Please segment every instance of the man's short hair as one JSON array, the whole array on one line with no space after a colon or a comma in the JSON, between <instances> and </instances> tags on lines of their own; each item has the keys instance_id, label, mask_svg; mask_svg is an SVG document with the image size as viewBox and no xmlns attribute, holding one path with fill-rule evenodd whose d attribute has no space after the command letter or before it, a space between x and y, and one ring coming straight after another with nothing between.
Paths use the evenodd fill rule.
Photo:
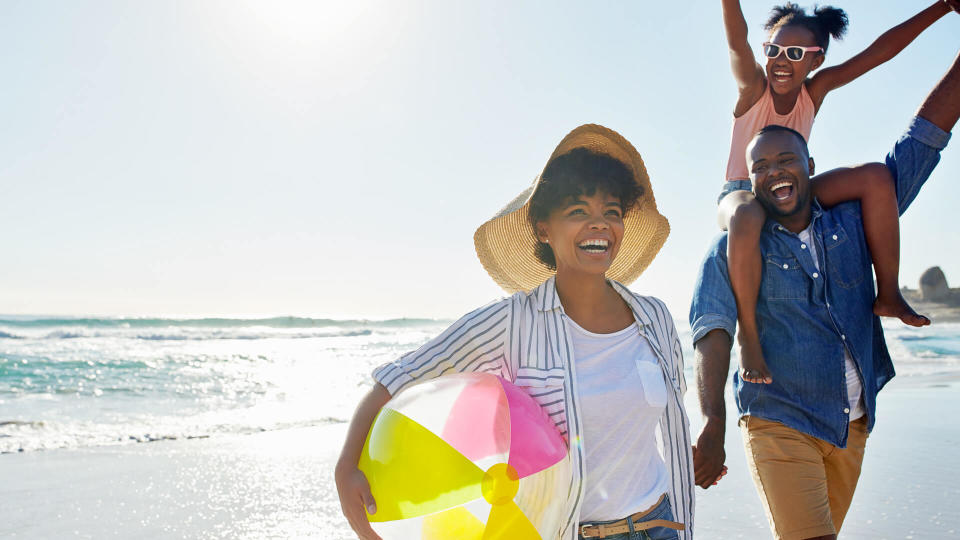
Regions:
<instances>
[{"instance_id":1,"label":"man's short hair","mask_svg":"<svg viewBox=\"0 0 960 540\"><path fill-rule=\"evenodd\" d=\"M802 134L791 128L784 126L775 124L771 124L762 128L755 134L754 139L769 133L780 132L786 132L795 136L801 143L803 149L807 156L809 156L809 151L806 140Z\"/></svg>"}]
</instances>

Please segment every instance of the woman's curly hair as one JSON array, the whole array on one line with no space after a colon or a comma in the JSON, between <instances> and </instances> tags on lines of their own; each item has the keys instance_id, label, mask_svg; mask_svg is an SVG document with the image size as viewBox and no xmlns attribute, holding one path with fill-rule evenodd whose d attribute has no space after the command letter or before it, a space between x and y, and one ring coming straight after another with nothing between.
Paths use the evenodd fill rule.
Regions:
<instances>
[{"instance_id":1,"label":"woman's curly hair","mask_svg":"<svg viewBox=\"0 0 960 540\"><path fill-rule=\"evenodd\" d=\"M633 173L624 163L607 155L593 152L585 148L577 148L552 160L543 171L540 182L530 202L528 217L535 238L537 238L536 224L546 220L554 209L562 207L568 200L581 196L592 196L599 190L607 193L619 199L625 215L632 210L643 193L643 188L635 181ZM556 270L556 260L551 246L536 239L535 254L538 260L551 270Z\"/></svg>"}]
</instances>

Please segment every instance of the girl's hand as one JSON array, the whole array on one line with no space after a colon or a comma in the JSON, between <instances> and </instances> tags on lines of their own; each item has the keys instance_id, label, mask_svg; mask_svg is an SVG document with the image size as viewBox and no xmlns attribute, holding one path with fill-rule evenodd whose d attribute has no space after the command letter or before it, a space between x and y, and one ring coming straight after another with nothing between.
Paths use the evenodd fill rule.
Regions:
<instances>
[{"instance_id":1,"label":"girl's hand","mask_svg":"<svg viewBox=\"0 0 960 540\"><path fill-rule=\"evenodd\" d=\"M376 513L376 504L371 492L369 483L364 474L356 466L351 469L341 471L338 467L335 477L342 513L347 519L352 529L361 540L382 540L372 529L364 510L371 514Z\"/></svg>"},{"instance_id":2,"label":"girl's hand","mask_svg":"<svg viewBox=\"0 0 960 540\"><path fill-rule=\"evenodd\" d=\"M960 0L943 0L944 3L954 11L960 13Z\"/></svg>"}]
</instances>

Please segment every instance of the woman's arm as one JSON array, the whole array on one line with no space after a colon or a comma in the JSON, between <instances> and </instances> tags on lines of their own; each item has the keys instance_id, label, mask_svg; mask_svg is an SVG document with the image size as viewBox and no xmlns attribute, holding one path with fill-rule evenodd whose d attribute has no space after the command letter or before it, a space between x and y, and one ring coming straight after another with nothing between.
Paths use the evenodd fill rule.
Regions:
<instances>
[{"instance_id":1,"label":"woman's arm","mask_svg":"<svg viewBox=\"0 0 960 540\"><path fill-rule=\"evenodd\" d=\"M873 43L860 53L839 65L824 69L815 74L807 84L807 88L817 111L827 93L852 81L874 68L891 59L898 54L928 27L953 9L960 7L960 0L937 0L935 3L904 22L890 29L877 38Z\"/></svg>"},{"instance_id":2,"label":"woman's arm","mask_svg":"<svg viewBox=\"0 0 960 540\"><path fill-rule=\"evenodd\" d=\"M741 115L761 97L765 83L762 67L756 61L747 39L748 29L738 0L722 0L722 13L726 36L730 55L731 69L738 87L739 97L734 113L735 117Z\"/></svg>"},{"instance_id":3,"label":"woman's arm","mask_svg":"<svg viewBox=\"0 0 960 540\"><path fill-rule=\"evenodd\" d=\"M384 385L376 383L373 388L360 402L351 421L343 447L335 469L335 479L343 514L358 537L363 540L381 540L370 526L364 510L372 514L376 513L376 503L372 496L369 484L364 474L358 467L361 452L368 433L375 417L391 397Z\"/></svg>"},{"instance_id":4,"label":"woman's arm","mask_svg":"<svg viewBox=\"0 0 960 540\"><path fill-rule=\"evenodd\" d=\"M379 367L373 373L374 378L386 388L390 394L395 395L410 385L452 373L490 372L510 378L506 361L508 357L510 332L515 305L513 297L489 304L470 313L455 322L442 333L414 351L403 356L397 360Z\"/></svg>"},{"instance_id":5,"label":"woman's arm","mask_svg":"<svg viewBox=\"0 0 960 540\"><path fill-rule=\"evenodd\" d=\"M410 385L449 373L472 372L490 372L501 374L508 368L505 364L514 308L513 297L487 305L466 315L454 323L443 332L417 349L393 362L378 367L374 372L376 383L371 391L360 401L352 420L335 471L335 478L343 512L354 531L363 540L380 540L370 527L364 509L373 514L377 510L367 479L357 467L366 437L377 414L391 397Z\"/></svg>"}]
</instances>

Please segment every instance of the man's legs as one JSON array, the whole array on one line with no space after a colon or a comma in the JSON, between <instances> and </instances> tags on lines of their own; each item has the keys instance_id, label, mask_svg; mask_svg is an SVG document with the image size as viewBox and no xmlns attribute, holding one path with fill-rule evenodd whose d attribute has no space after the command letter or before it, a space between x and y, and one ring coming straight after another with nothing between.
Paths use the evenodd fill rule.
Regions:
<instances>
[{"instance_id":1,"label":"man's legs","mask_svg":"<svg viewBox=\"0 0 960 540\"><path fill-rule=\"evenodd\" d=\"M866 417L862 417L850 423L846 449L839 449L827 443L821 443L829 449L824 464L826 472L830 509L835 529L839 533L853 496L859 478L868 435Z\"/></svg>"},{"instance_id":2,"label":"man's legs","mask_svg":"<svg viewBox=\"0 0 960 540\"><path fill-rule=\"evenodd\" d=\"M748 416L741 420L741 432L743 437L747 462L757 490L766 512L774 537L779 540L800 540L814 538L835 538L836 531L831 513L831 507L822 441L781 424L756 417Z\"/></svg>"}]
</instances>

